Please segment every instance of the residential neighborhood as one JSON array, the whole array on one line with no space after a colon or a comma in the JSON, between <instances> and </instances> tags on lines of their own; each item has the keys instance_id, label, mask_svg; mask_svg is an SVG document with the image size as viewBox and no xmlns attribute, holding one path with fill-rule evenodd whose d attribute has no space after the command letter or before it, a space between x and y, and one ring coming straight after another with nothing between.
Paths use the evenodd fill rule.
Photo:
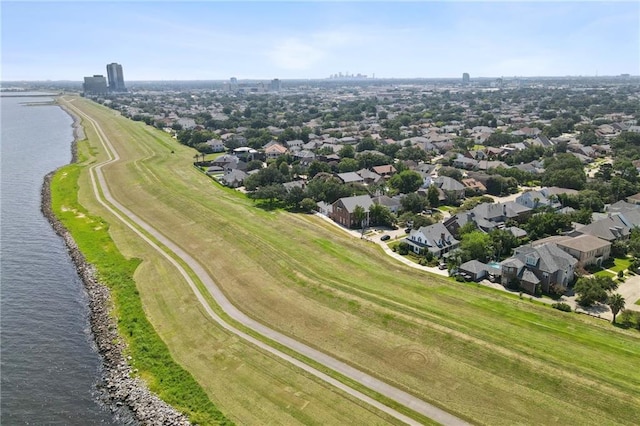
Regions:
<instances>
[{"instance_id":1,"label":"residential neighborhood","mask_svg":"<svg viewBox=\"0 0 640 426\"><path fill-rule=\"evenodd\" d=\"M640 89L625 78L600 80L579 79L482 81L470 86L454 81L353 83L329 86L320 82L287 86L283 83L277 92L245 94L227 92L227 85L211 90L142 91L114 96L100 101L132 118L163 129L179 141L200 151L193 164L223 185L241 189L257 202L301 212L312 210L346 228L364 232L371 227L405 230L405 236L388 241L389 246L425 265L447 269L450 275L474 281L486 280L532 295L569 295L578 279L598 270L605 270L614 258L639 257L640 195Z\"/></svg>"}]
</instances>

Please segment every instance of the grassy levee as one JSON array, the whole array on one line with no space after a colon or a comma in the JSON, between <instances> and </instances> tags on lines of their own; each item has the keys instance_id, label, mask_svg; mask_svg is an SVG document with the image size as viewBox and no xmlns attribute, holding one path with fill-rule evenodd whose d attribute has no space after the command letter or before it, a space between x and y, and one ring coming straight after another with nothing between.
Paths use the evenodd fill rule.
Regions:
<instances>
[{"instance_id":1,"label":"grassy levee","mask_svg":"<svg viewBox=\"0 0 640 426\"><path fill-rule=\"evenodd\" d=\"M463 417L482 424L637 424L640 407L640 336L636 331L616 329L607 322L580 315L565 313L469 285L456 283L394 263L376 245L348 237L314 216L262 211L237 192L220 188L190 166L194 152L180 146L161 133L139 123L117 118L107 109L82 101L81 107L98 120L124 159L105 168L112 194L201 262L227 295L242 311L266 324ZM141 285L141 297L152 299L160 284ZM150 309L150 319L157 329L168 325ZM188 369L203 384L202 370ZM167 341L173 353L182 351ZM177 293L175 298L188 297L183 293Z\"/></svg>"},{"instance_id":2,"label":"grassy levee","mask_svg":"<svg viewBox=\"0 0 640 426\"><path fill-rule=\"evenodd\" d=\"M86 167L74 165L61 170L55 178L56 208L58 215L65 218L74 236L90 246L80 245L84 253L86 247L99 259L106 260L110 269L122 261L123 272L118 278L126 278L129 292L123 297L115 295L114 315L118 318L120 331L131 348L132 364L155 392L164 398L172 393L187 402L188 406L175 399L165 399L190 415L199 424L220 424L220 419L193 410L194 403L199 402L207 408L213 407L212 401L233 420L243 424L318 424L363 423L375 425L399 424L397 420L293 367L288 363L261 351L221 329L207 316L188 286L174 268L146 244L134 235L95 201ZM97 143L83 143L79 144L79 154L86 165L105 158ZM165 373L176 366L171 357L196 377L200 387L180 378L177 386ZM160 348L148 344L147 339L156 333L166 342L171 356L156 353ZM90 141L95 141L96 135L91 127L84 126ZM139 327L146 315L155 328ZM100 217L88 214L87 210L98 213ZM206 391L205 400L201 398L202 390ZM131 312L137 316L129 320ZM116 248L109 238L116 242ZM131 281L132 272L135 282Z\"/></svg>"},{"instance_id":3,"label":"grassy levee","mask_svg":"<svg viewBox=\"0 0 640 426\"><path fill-rule=\"evenodd\" d=\"M115 307L119 332L127 341L130 354L135 360L135 366L144 372L151 389L166 401L188 415L192 421L201 424L233 425L212 403L203 390L190 374L173 361L167 347L155 332L145 315L133 276L140 263L137 258L125 259L118 250L109 235L107 223L100 218L91 215L77 202L78 182L81 166L74 164L60 169L55 175L52 181L52 206L57 216L73 236L88 262L95 266L101 282L109 287Z\"/></svg>"}]
</instances>

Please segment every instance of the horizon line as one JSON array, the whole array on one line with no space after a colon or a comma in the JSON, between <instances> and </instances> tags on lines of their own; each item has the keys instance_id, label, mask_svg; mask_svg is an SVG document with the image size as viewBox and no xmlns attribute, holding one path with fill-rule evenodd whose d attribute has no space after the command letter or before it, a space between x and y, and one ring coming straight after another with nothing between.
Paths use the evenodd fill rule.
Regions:
<instances>
[{"instance_id":1,"label":"horizon line","mask_svg":"<svg viewBox=\"0 0 640 426\"><path fill-rule=\"evenodd\" d=\"M339 78L323 77L269 78L237 78L237 81L271 81L277 79L281 81L358 81L391 80L462 80L461 76L453 77L345 77ZM529 79L570 78L635 78L640 77L640 74L621 73L619 74L597 75L586 75L581 74L573 75L544 75L526 76L522 75L496 76L486 76L470 77L470 80L501 79ZM228 82L232 77L224 79L217 78L207 79L148 79L126 80L127 82L132 83L161 82L209 82ZM43 79L39 80L29 79L21 79L19 80L0 80L0 84L7 83L32 83L55 82L73 82L82 83L84 80L60 79Z\"/></svg>"}]
</instances>

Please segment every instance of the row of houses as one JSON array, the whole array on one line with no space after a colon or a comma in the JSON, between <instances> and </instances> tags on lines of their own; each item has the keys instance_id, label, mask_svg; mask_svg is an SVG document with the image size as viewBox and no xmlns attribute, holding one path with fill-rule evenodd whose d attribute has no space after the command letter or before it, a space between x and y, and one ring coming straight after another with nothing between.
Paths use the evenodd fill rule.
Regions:
<instances>
[{"instance_id":1,"label":"row of houses","mask_svg":"<svg viewBox=\"0 0 640 426\"><path fill-rule=\"evenodd\" d=\"M583 226L577 225L575 230L566 235L554 236L531 242L515 249L513 255L499 263L486 264L474 259L459 266L459 271L474 280L480 280L490 276L506 286L519 286L522 290L534 294L538 288L545 292L566 290L569 284L573 282L576 270L593 264L600 265L610 257L612 242L628 239L632 228L640 226L640 206L622 201L610 206L604 217L596 213L593 223ZM445 258L460 246L460 242L456 237L458 229L470 220L479 229L488 233L494 229L505 229L519 238L526 236L526 231L514 226L510 227L503 226L507 220L525 221L533 210L516 202L480 204L470 211L457 214L442 222L412 230L404 240L415 253L430 252L435 258ZM350 227L360 226L355 219L354 213L357 206L363 207L367 215L364 223L367 227L369 207L380 201L364 195L342 198L327 207L324 213L343 226ZM544 188L539 193L550 195L554 188Z\"/></svg>"}]
</instances>

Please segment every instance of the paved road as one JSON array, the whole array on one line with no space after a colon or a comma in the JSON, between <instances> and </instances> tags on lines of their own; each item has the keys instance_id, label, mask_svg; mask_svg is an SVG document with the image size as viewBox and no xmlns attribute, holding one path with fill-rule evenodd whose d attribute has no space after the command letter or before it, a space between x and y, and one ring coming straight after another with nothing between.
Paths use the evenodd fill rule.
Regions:
<instances>
[{"instance_id":1,"label":"paved road","mask_svg":"<svg viewBox=\"0 0 640 426\"><path fill-rule=\"evenodd\" d=\"M304 363L250 336L227 323L212 310L184 268L171 256L146 235L153 237L188 265L206 287L223 311L236 321L248 328L353 380L437 422L447 425L467 425L468 423L404 391L386 383L328 355L269 328L245 315L230 302L200 264L193 258L161 233L114 199L109 190L102 169L104 165L119 160L119 155L95 120L65 100L66 104L75 112L89 122L99 136L100 141L110 158L105 162L94 165L90 168L92 186L97 200L109 211L169 261L182 275L210 317L227 330L253 344L289 362L332 385L353 396L408 424L415 425L419 423L403 414L375 400Z\"/></svg>"}]
</instances>

